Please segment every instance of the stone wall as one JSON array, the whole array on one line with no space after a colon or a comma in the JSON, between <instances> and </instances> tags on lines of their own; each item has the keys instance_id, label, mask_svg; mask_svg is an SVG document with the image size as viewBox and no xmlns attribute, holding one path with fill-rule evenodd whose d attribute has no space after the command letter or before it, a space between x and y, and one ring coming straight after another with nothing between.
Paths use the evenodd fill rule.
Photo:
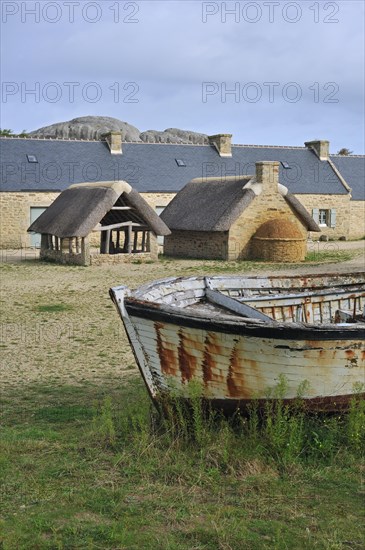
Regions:
<instances>
[{"instance_id":1,"label":"stone wall","mask_svg":"<svg viewBox=\"0 0 365 550\"><path fill-rule=\"evenodd\" d=\"M228 260L240 260L249 258L251 253L251 239L261 225L265 222L277 218L281 218L293 223L299 230L305 239L307 238L307 232L287 203L284 198L279 192L263 193L254 199L254 200L232 226L229 232L229 241Z\"/></svg>"},{"instance_id":2,"label":"stone wall","mask_svg":"<svg viewBox=\"0 0 365 550\"><path fill-rule=\"evenodd\" d=\"M256 259L260 259L266 261L286 263L300 262L305 259L307 247L305 239L271 239L255 237L252 239L251 250L251 256Z\"/></svg>"},{"instance_id":3,"label":"stone wall","mask_svg":"<svg viewBox=\"0 0 365 550\"><path fill-rule=\"evenodd\" d=\"M107 265L123 264L136 263L144 263L148 261L155 261L158 259L149 253L127 254L111 254L113 255L105 254L101 254L95 253L90 255L90 265L96 266Z\"/></svg>"},{"instance_id":4,"label":"stone wall","mask_svg":"<svg viewBox=\"0 0 365 550\"><path fill-rule=\"evenodd\" d=\"M166 236L164 242L164 254L169 256L184 257L199 259L227 259L227 246L228 232L209 232L187 231L174 231L172 235Z\"/></svg>"},{"instance_id":5,"label":"stone wall","mask_svg":"<svg viewBox=\"0 0 365 550\"><path fill-rule=\"evenodd\" d=\"M310 237L314 240L318 240L321 235L326 235L331 239L337 239L341 237L346 237L346 239L356 238L357 229L356 224L352 222L352 218L350 212L353 206L353 201L350 201L350 195L318 195L296 194L296 197L308 211L312 216L312 209L336 209L336 223L335 227L320 226L321 233L311 232ZM364 221L362 225L364 226Z\"/></svg>"},{"instance_id":6,"label":"stone wall","mask_svg":"<svg viewBox=\"0 0 365 550\"><path fill-rule=\"evenodd\" d=\"M70 253L62 251L50 250L48 249L40 252L40 259L42 260L49 261L61 264L75 265L84 266L90 265L90 261L85 258L82 254Z\"/></svg>"},{"instance_id":7,"label":"stone wall","mask_svg":"<svg viewBox=\"0 0 365 550\"><path fill-rule=\"evenodd\" d=\"M48 207L55 199L60 194L55 192L21 192L17 193L7 192L2 192L0 195L0 248L25 248L30 246L31 242L31 237L27 230L30 225L30 207Z\"/></svg>"},{"instance_id":8,"label":"stone wall","mask_svg":"<svg viewBox=\"0 0 365 550\"><path fill-rule=\"evenodd\" d=\"M365 238L365 201L350 201L350 234L352 239Z\"/></svg>"},{"instance_id":9,"label":"stone wall","mask_svg":"<svg viewBox=\"0 0 365 550\"><path fill-rule=\"evenodd\" d=\"M41 241L40 259L42 260L69 265L90 266L90 246L88 238L82 239L79 247L72 246L72 241L75 245L75 239L71 240L71 244L69 239L61 239L59 242L59 249L50 248L49 235L42 234ZM72 251L70 253L70 243Z\"/></svg>"},{"instance_id":10,"label":"stone wall","mask_svg":"<svg viewBox=\"0 0 365 550\"><path fill-rule=\"evenodd\" d=\"M177 193L141 193L141 196L147 201L150 206L154 209L157 207L163 207L167 206L172 199L173 199L176 194Z\"/></svg>"}]
</instances>

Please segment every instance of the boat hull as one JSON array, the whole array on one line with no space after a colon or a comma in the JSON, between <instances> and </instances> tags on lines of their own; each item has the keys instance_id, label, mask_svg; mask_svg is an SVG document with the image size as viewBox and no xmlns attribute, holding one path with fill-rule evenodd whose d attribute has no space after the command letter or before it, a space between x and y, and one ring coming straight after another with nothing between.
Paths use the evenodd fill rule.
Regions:
<instances>
[{"instance_id":1,"label":"boat hull","mask_svg":"<svg viewBox=\"0 0 365 550\"><path fill-rule=\"evenodd\" d=\"M345 408L356 393L364 397L365 365L365 352L364 331L354 326L319 326L291 323L266 323L252 320L223 319L219 317L208 318L196 313L124 295L125 289L112 289L112 297L118 307L140 370L153 400L157 402L165 395L174 394L188 400L191 395L191 382L200 386L202 398L213 406L228 412L246 408L253 400L258 404L280 397L290 403L301 397L308 409L334 411ZM281 380L285 380L285 395L277 395Z\"/></svg>"}]
</instances>

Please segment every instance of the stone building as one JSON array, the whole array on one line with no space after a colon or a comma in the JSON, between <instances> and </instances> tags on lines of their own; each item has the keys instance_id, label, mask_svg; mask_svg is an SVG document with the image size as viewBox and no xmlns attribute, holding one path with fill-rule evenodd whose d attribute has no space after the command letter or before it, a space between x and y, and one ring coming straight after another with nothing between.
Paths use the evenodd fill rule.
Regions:
<instances>
[{"instance_id":1,"label":"stone building","mask_svg":"<svg viewBox=\"0 0 365 550\"><path fill-rule=\"evenodd\" d=\"M230 133L207 136L171 129L161 132L150 131L141 133L135 128L117 131L118 123L111 125L112 131L106 132L109 122L103 118L102 125L97 132L91 132L82 118L79 133L72 133L68 123L57 129L47 138L37 135L31 138L4 137L0 139L1 166L0 219L0 246L6 248L40 246L40 235L27 233L27 228L56 198L60 193L71 185L84 182L94 182L127 180L159 214L188 181L199 177L207 181L211 178L226 181L231 177L243 177L254 174L256 161L279 161L279 181L295 196L317 221L322 232L309 235L316 239L322 234L335 239L342 237L349 239L360 238L365 236L364 157L356 156L341 157L329 154L329 143L323 140L308 142L303 147L232 145Z\"/></svg>"},{"instance_id":2,"label":"stone building","mask_svg":"<svg viewBox=\"0 0 365 550\"><path fill-rule=\"evenodd\" d=\"M126 181L107 182L76 184L61 193L55 200L29 227L28 232L38 232L41 236L40 258L68 264L85 265L107 263L123 263L136 257L140 260L157 260L158 254L157 235L166 236L171 232L155 212L138 193ZM90 236L93 232L100 236L100 253L91 252L90 244Z\"/></svg>"},{"instance_id":3,"label":"stone building","mask_svg":"<svg viewBox=\"0 0 365 550\"><path fill-rule=\"evenodd\" d=\"M319 227L297 199L279 181L279 162L256 162L256 175L249 177L229 177L223 181L219 178L204 179L200 178L192 180L177 194L160 216L170 229L172 234L165 238L164 251L165 255L199 258L230 260L238 260L252 258L289 262L304 260L308 231L319 232Z\"/></svg>"}]
</instances>

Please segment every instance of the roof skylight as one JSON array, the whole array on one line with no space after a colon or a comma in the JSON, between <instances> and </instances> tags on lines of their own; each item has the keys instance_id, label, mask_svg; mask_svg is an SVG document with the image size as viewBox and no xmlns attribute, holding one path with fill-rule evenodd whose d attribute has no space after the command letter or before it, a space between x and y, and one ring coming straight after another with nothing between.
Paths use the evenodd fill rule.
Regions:
<instances>
[{"instance_id":1,"label":"roof skylight","mask_svg":"<svg viewBox=\"0 0 365 550\"><path fill-rule=\"evenodd\" d=\"M180 159L175 159L176 163L179 167L186 167L186 164L184 160Z\"/></svg>"},{"instance_id":2,"label":"roof skylight","mask_svg":"<svg viewBox=\"0 0 365 550\"><path fill-rule=\"evenodd\" d=\"M285 161L281 161L281 163L283 167L283 168L287 169L291 169L290 165L286 162Z\"/></svg>"},{"instance_id":3,"label":"roof skylight","mask_svg":"<svg viewBox=\"0 0 365 550\"><path fill-rule=\"evenodd\" d=\"M29 163L38 163L37 157L34 155L27 154L27 156L26 154Z\"/></svg>"}]
</instances>

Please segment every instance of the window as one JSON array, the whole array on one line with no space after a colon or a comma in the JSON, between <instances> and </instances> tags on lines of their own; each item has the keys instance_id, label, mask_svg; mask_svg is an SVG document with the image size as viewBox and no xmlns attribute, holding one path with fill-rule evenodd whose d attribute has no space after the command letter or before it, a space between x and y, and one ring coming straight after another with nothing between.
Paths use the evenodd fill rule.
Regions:
<instances>
[{"instance_id":1,"label":"window","mask_svg":"<svg viewBox=\"0 0 365 550\"><path fill-rule=\"evenodd\" d=\"M29 163L38 163L37 157L34 155L27 154L27 156L26 154Z\"/></svg>"},{"instance_id":2,"label":"window","mask_svg":"<svg viewBox=\"0 0 365 550\"><path fill-rule=\"evenodd\" d=\"M287 169L291 169L290 165L286 162L282 161L281 162L281 163L283 167L283 168Z\"/></svg>"},{"instance_id":3,"label":"window","mask_svg":"<svg viewBox=\"0 0 365 550\"><path fill-rule=\"evenodd\" d=\"M186 167L186 164L184 160L180 159L175 159L176 163L179 167Z\"/></svg>"},{"instance_id":4,"label":"window","mask_svg":"<svg viewBox=\"0 0 365 550\"><path fill-rule=\"evenodd\" d=\"M334 228L336 225L336 210L334 209L313 209L312 214L312 216L314 220L319 226L324 227L330 227Z\"/></svg>"},{"instance_id":5,"label":"window","mask_svg":"<svg viewBox=\"0 0 365 550\"><path fill-rule=\"evenodd\" d=\"M330 216L330 212L329 210L319 209L319 225L324 225L329 226Z\"/></svg>"}]
</instances>

